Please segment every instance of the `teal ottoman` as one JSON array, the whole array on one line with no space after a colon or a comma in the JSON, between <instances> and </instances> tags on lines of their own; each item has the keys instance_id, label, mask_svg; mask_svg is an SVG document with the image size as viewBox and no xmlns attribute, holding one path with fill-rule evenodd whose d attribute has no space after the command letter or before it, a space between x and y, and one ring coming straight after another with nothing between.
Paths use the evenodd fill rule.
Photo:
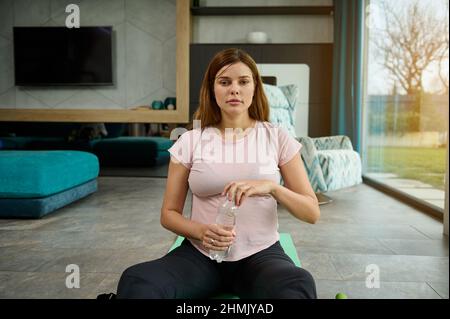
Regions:
<instances>
[{"instance_id":1,"label":"teal ottoman","mask_svg":"<svg viewBox=\"0 0 450 319\"><path fill-rule=\"evenodd\" d=\"M124 167L135 166L148 167L160 165L168 163L170 160L170 155L167 150L173 145L173 141L165 137L147 136L131 137L133 136L123 136L115 138L104 138L93 142L93 152L98 156L101 166L119 166Z\"/></svg>"},{"instance_id":2,"label":"teal ottoman","mask_svg":"<svg viewBox=\"0 0 450 319\"><path fill-rule=\"evenodd\" d=\"M97 191L97 178L99 171L99 164L96 156L87 152L75 151L0 151L0 218L39 218L53 211Z\"/></svg>"}]
</instances>

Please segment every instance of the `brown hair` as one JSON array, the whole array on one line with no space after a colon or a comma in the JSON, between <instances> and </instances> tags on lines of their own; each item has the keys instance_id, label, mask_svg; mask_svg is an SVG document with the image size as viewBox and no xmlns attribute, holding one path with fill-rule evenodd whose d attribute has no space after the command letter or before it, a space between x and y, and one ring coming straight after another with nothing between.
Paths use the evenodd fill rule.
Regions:
<instances>
[{"instance_id":1,"label":"brown hair","mask_svg":"<svg viewBox=\"0 0 450 319\"><path fill-rule=\"evenodd\" d=\"M220 109L216 102L214 95L214 83L217 73L225 66L241 62L247 65L252 72L255 85L255 90L253 100L248 110L250 118L260 121L269 121L269 107L267 99L264 92L261 78L255 62L251 56L243 50L235 48L230 48L221 51L216 54L210 62L204 75L200 92L200 98L199 105L193 116L193 120L200 120L202 129L205 127L218 124L221 120L221 114ZM193 122L189 125L188 129L192 129Z\"/></svg>"}]
</instances>

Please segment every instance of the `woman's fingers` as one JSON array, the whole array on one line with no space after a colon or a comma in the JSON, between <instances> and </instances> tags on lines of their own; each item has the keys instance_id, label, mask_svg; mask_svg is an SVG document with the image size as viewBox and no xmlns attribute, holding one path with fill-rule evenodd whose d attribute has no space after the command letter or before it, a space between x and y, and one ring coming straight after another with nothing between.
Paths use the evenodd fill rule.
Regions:
<instances>
[{"instance_id":1,"label":"woman's fingers","mask_svg":"<svg viewBox=\"0 0 450 319\"><path fill-rule=\"evenodd\" d=\"M231 185L231 183L228 183L224 188L223 192L220 194L223 195L227 194L228 190Z\"/></svg>"},{"instance_id":2,"label":"woman's fingers","mask_svg":"<svg viewBox=\"0 0 450 319\"><path fill-rule=\"evenodd\" d=\"M241 185L243 185L243 183L239 183L233 182L227 185L222 193L222 195L226 195L229 200L231 200L235 199L236 192L238 187Z\"/></svg>"},{"instance_id":3,"label":"woman's fingers","mask_svg":"<svg viewBox=\"0 0 450 319\"><path fill-rule=\"evenodd\" d=\"M217 238L215 239L220 239L219 237L223 238L221 239L224 240L234 239L233 231L234 227L225 226L221 226L216 224L213 224L212 227L212 232Z\"/></svg>"},{"instance_id":4,"label":"woman's fingers","mask_svg":"<svg viewBox=\"0 0 450 319\"><path fill-rule=\"evenodd\" d=\"M226 248L233 244L235 238L235 234L234 229L228 230L216 224L212 224L208 230L205 234L204 241L204 245L210 248Z\"/></svg>"},{"instance_id":5,"label":"woman's fingers","mask_svg":"<svg viewBox=\"0 0 450 319\"><path fill-rule=\"evenodd\" d=\"M239 188L238 187L236 194L235 202L237 206L240 206L242 204L243 200L249 196L250 196L250 192L252 189L252 187L250 186L243 186Z\"/></svg>"},{"instance_id":6,"label":"woman's fingers","mask_svg":"<svg viewBox=\"0 0 450 319\"><path fill-rule=\"evenodd\" d=\"M228 247L232 245L233 242L232 241L228 242L217 241L211 238L210 239L206 239L204 243L203 244L206 248L210 249L219 250L224 250L228 249Z\"/></svg>"},{"instance_id":7,"label":"woman's fingers","mask_svg":"<svg viewBox=\"0 0 450 319\"><path fill-rule=\"evenodd\" d=\"M222 191L222 195L226 195L229 200L234 200L235 204L239 207L241 205L244 199L252 195L253 193L254 187L243 182L239 183L233 182L234 183L227 184L223 192Z\"/></svg>"},{"instance_id":8,"label":"woman's fingers","mask_svg":"<svg viewBox=\"0 0 450 319\"><path fill-rule=\"evenodd\" d=\"M222 195L227 195L225 194L231 193L229 192L233 189L231 188L237 183L235 182L232 182L228 183L225 187L223 193L222 191Z\"/></svg>"},{"instance_id":9,"label":"woman's fingers","mask_svg":"<svg viewBox=\"0 0 450 319\"><path fill-rule=\"evenodd\" d=\"M227 191L226 190L225 194L228 199L229 200L233 200L233 199L235 192L234 188L233 187L229 187Z\"/></svg>"}]
</instances>

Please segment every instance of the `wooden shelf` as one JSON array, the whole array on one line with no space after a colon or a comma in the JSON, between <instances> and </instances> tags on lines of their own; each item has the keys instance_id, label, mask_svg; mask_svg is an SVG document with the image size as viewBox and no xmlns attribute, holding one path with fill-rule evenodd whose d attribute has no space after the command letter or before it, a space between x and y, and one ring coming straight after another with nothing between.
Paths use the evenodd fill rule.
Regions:
<instances>
[{"instance_id":1,"label":"wooden shelf","mask_svg":"<svg viewBox=\"0 0 450 319\"><path fill-rule=\"evenodd\" d=\"M128 122L129 123L185 123L187 118L186 113L187 109L181 112L177 112L173 110L150 110L140 109L136 110L128 109L0 109L0 121L17 121L34 122L38 121L51 122L68 122L93 123L97 122L118 123Z\"/></svg>"},{"instance_id":2,"label":"wooden shelf","mask_svg":"<svg viewBox=\"0 0 450 319\"><path fill-rule=\"evenodd\" d=\"M191 11L192 15L197 16L212 16L235 15L333 15L334 7L332 6L274 6L270 7L191 7Z\"/></svg>"}]
</instances>

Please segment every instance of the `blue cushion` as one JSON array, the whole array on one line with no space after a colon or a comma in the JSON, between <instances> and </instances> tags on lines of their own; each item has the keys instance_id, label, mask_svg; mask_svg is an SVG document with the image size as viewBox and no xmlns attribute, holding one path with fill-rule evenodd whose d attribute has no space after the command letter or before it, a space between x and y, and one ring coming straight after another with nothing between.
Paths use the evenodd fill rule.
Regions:
<instances>
[{"instance_id":1,"label":"blue cushion","mask_svg":"<svg viewBox=\"0 0 450 319\"><path fill-rule=\"evenodd\" d=\"M95 179L83 184L50 196L39 198L0 198L0 218L39 218L53 211L91 194L97 190L97 180Z\"/></svg>"},{"instance_id":2,"label":"blue cushion","mask_svg":"<svg viewBox=\"0 0 450 319\"><path fill-rule=\"evenodd\" d=\"M263 84L264 90L264 92L269 102L271 108L282 108L289 109L290 105L288 100L283 92L279 87L272 85L267 84Z\"/></svg>"},{"instance_id":3,"label":"blue cushion","mask_svg":"<svg viewBox=\"0 0 450 319\"><path fill-rule=\"evenodd\" d=\"M270 113L270 122L274 124L287 130L291 135L291 136L296 137L295 128L294 124L293 115L289 110L281 108L271 108Z\"/></svg>"},{"instance_id":4,"label":"blue cushion","mask_svg":"<svg viewBox=\"0 0 450 319\"><path fill-rule=\"evenodd\" d=\"M267 84L263 84L265 94L272 108L280 108L289 109L292 111L294 111L297 105L298 100L299 90L298 86L294 84L280 86L276 86Z\"/></svg>"},{"instance_id":5,"label":"blue cushion","mask_svg":"<svg viewBox=\"0 0 450 319\"><path fill-rule=\"evenodd\" d=\"M48 196L74 187L96 178L99 172L99 165L97 157L91 153L76 151L5 151L0 151L0 198L35 198Z\"/></svg>"},{"instance_id":6,"label":"blue cushion","mask_svg":"<svg viewBox=\"0 0 450 319\"><path fill-rule=\"evenodd\" d=\"M296 84L293 84L289 85L279 86L279 89L282 91L289 103L289 107L293 112L297 106L299 95L299 88Z\"/></svg>"},{"instance_id":7,"label":"blue cushion","mask_svg":"<svg viewBox=\"0 0 450 319\"><path fill-rule=\"evenodd\" d=\"M297 104L298 94L299 90L297 85L274 86L273 85L263 84L265 94L267 98L270 108L270 122L284 128L294 137L296 136L295 129L295 111Z\"/></svg>"}]
</instances>

